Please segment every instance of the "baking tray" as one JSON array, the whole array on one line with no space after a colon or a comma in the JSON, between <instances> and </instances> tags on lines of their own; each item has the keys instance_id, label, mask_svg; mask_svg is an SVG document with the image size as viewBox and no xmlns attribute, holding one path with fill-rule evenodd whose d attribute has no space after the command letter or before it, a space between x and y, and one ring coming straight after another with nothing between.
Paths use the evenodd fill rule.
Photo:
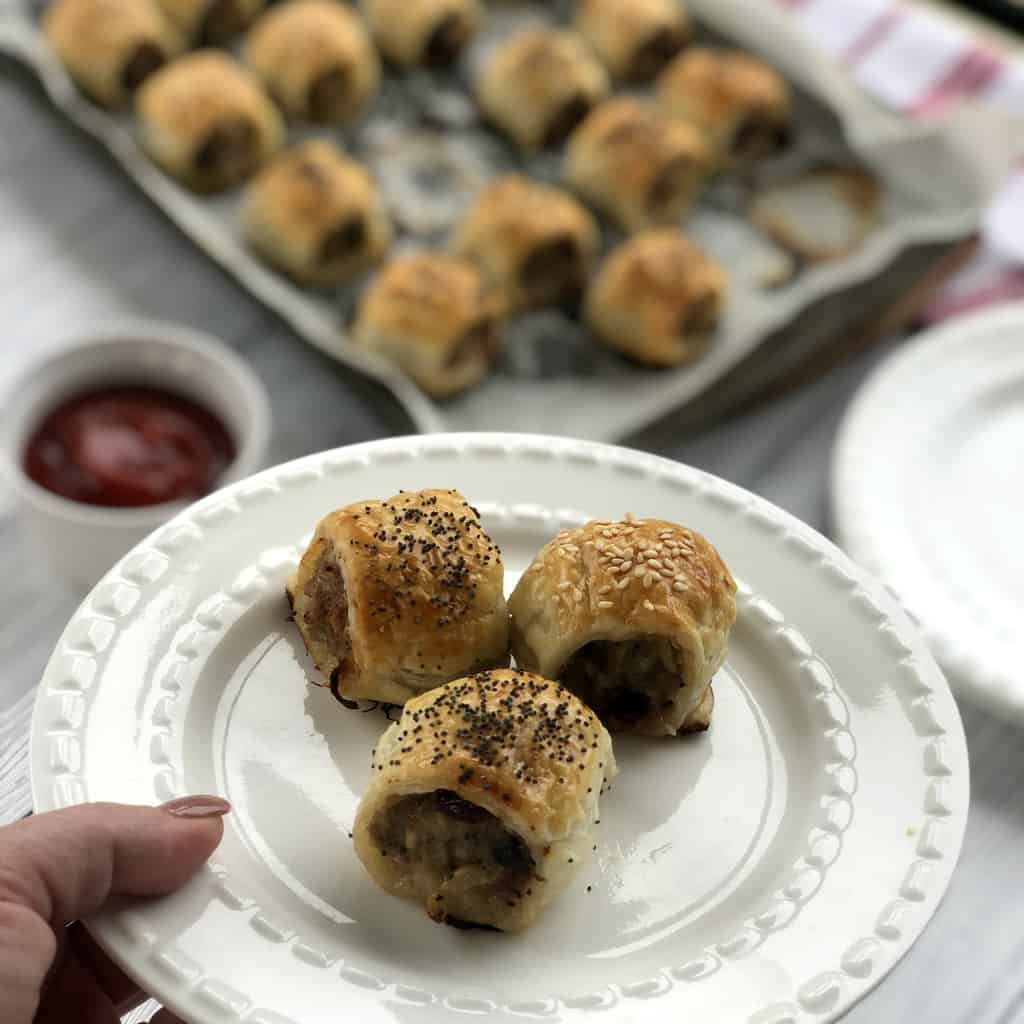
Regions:
<instances>
[{"instance_id":1,"label":"baking tray","mask_svg":"<svg viewBox=\"0 0 1024 1024\"><path fill-rule=\"evenodd\" d=\"M742 0L689 0L702 32L759 54L786 76L797 90L797 146L765 167L766 181L821 165L865 167L881 187L878 220L860 245L843 258L807 266L787 281L784 252L752 229L741 209L754 182L724 182L709 190L686 229L724 262L730 278L730 299L723 324L706 354L691 366L665 371L638 369L596 345L581 325L557 310L530 314L507 325L505 351L494 373L478 388L443 403L430 400L390 365L348 343L345 333L361 284L335 292L306 291L259 262L243 243L238 224L238 193L212 199L193 196L149 162L136 143L132 116L103 112L80 95L50 50L37 25L45 1L5 0L0 6L0 49L33 68L52 102L73 122L104 145L135 182L203 250L291 326L300 337L344 365L388 388L418 430L527 430L613 441L634 435L688 405L725 380L762 373L754 356L769 338L777 342L788 324L826 298L852 294L883 275L909 250L962 240L975 232L991 186L953 134L939 125L918 125L896 119L872 105L840 70L822 58L789 18L771 3ZM465 86L495 40L526 22L564 20L562 4L492 3L486 28L453 73L386 74L381 95L367 119L351 130L292 131L292 140L311 133L334 138L376 171L402 230L398 247L437 243L478 186L493 174L514 168L546 181L558 181L559 157L551 153L525 160L479 122ZM754 391L757 381L746 378L744 391ZM605 226L606 244L616 235Z\"/></svg>"}]
</instances>

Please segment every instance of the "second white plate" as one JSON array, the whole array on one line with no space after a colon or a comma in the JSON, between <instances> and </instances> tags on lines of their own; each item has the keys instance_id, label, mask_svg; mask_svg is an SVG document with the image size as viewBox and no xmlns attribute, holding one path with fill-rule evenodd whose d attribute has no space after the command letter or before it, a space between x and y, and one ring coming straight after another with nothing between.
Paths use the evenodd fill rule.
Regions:
<instances>
[{"instance_id":1,"label":"second white plate","mask_svg":"<svg viewBox=\"0 0 1024 1024\"><path fill-rule=\"evenodd\" d=\"M1024 536L1020 530L1024 511L1024 305L1016 304L959 320L922 336L885 361L865 384L847 414L836 447L833 484L835 520L842 547L887 583L919 620L936 656L948 668L952 684L998 713L1024 723Z\"/></svg>"},{"instance_id":2,"label":"second white plate","mask_svg":"<svg viewBox=\"0 0 1024 1024\"><path fill-rule=\"evenodd\" d=\"M39 810L95 799L156 803L185 792L216 791L233 801L224 841L207 870L171 899L116 908L89 924L102 943L151 993L192 1021L309 1024L347 1019L364 1024L596 1019L641 1024L679 1018L764 1024L834 1019L890 971L933 914L957 861L968 805L968 768L960 721L941 674L894 603L823 538L769 504L715 479L663 460L607 447L519 435L452 435L382 442L304 459L210 496L135 550L99 585L70 624L45 674L33 722L33 787ZM741 582L738 618L727 663L716 679L715 721L709 734L676 741L615 740L622 774L602 804L597 851L582 876L531 931L516 936L455 932L375 888L355 857L348 836L384 714L347 711L310 683L309 662L289 618L282 585L317 517L339 504L426 486L458 486L477 506L504 552L509 587L542 544L561 527L628 512L683 521L712 537Z\"/></svg>"}]
</instances>

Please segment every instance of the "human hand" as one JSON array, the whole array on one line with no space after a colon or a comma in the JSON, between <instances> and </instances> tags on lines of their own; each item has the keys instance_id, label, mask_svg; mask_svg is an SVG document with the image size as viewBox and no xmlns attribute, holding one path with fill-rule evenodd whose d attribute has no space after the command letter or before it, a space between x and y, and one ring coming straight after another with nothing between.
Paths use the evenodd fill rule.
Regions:
<instances>
[{"instance_id":1,"label":"human hand","mask_svg":"<svg viewBox=\"0 0 1024 1024\"><path fill-rule=\"evenodd\" d=\"M45 813L0 829L0 1019L6 1024L114 1024L144 997L134 984L94 945L80 926L63 927L102 908L111 897L123 895L158 896L174 892L198 871L219 844L223 831L222 817L231 809L227 802L212 796L185 797L156 808L96 803ZM179 1019L162 1010L152 1024L173 1024Z\"/></svg>"}]
</instances>

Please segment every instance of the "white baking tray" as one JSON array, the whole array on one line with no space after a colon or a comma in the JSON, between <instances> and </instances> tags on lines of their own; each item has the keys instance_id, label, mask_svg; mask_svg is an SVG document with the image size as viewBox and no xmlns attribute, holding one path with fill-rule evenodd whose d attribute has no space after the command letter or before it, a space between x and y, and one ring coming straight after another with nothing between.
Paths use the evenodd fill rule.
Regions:
<instances>
[{"instance_id":1,"label":"white baking tray","mask_svg":"<svg viewBox=\"0 0 1024 1024\"><path fill-rule=\"evenodd\" d=\"M881 216L865 241L847 257L811 267L782 287L762 286L781 254L746 225L727 188L712 189L688 229L726 264L732 292L724 323L705 356L691 366L668 371L640 370L598 347L580 325L557 311L536 314L509 325L505 354L494 372L479 388L445 403L429 400L395 369L348 343L344 329L360 285L334 293L305 291L260 263L244 245L238 227L238 194L211 199L193 196L152 165L137 146L132 117L102 112L77 92L39 31L37 0L8 0L0 9L0 48L34 68L52 102L74 123L101 142L137 183L192 240L293 327L298 336L354 371L375 379L395 395L417 430L526 430L614 441L646 427L706 392L810 304L882 275L903 250L923 244L953 242L975 232L992 185L950 131L938 125L914 125L874 108L837 67L824 60L788 17L771 3L742 0L690 0L689 6L706 31L759 54L779 69L799 89L797 146L775 171L823 161L858 164L868 169L882 185ZM420 72L403 80L391 78L367 121L350 132L318 132L336 138L375 168L406 232L399 246L436 243L462 205L489 174L516 166L518 157L478 122L464 86L492 39L528 18L558 19L559 7L496 3L485 33L466 56L460 70L443 78ZM558 160L546 155L518 167L547 180L557 180ZM455 171L412 187L410 169L420 157L428 178L443 164Z\"/></svg>"}]
</instances>

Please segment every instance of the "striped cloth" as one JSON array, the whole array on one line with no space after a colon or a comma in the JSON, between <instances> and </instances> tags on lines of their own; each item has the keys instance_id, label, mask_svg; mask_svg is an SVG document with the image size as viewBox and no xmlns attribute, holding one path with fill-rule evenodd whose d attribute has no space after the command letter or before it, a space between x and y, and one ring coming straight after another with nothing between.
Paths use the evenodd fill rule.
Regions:
<instances>
[{"instance_id":1,"label":"striped cloth","mask_svg":"<svg viewBox=\"0 0 1024 1024\"><path fill-rule=\"evenodd\" d=\"M1020 163L987 212L983 229L983 244L976 259L948 283L926 313L927 320L937 321L995 303L1024 298L1024 60L1014 59L979 40L967 27L929 8L890 0L776 0L789 8L815 43L847 67L862 88L890 109L914 118L931 118L942 114L964 99L993 106L1020 118Z\"/></svg>"}]
</instances>

